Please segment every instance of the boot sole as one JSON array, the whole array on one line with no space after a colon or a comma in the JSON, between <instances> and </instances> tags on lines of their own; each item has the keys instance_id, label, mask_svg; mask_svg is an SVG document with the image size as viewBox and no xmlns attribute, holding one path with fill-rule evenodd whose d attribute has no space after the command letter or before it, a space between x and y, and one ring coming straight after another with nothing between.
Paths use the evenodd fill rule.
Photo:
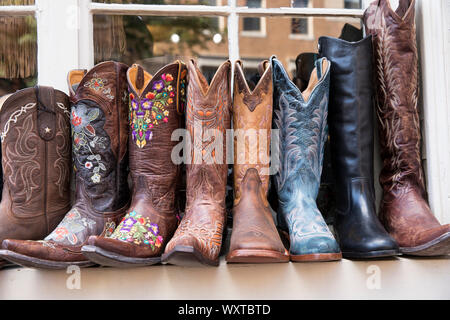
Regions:
<instances>
[{"instance_id":1,"label":"boot sole","mask_svg":"<svg viewBox=\"0 0 450 320\"><path fill-rule=\"evenodd\" d=\"M220 263L219 259L213 260L208 259L203 256L201 252L190 246L176 246L173 250L162 256L162 262L165 263L178 266L192 267L211 266L218 267Z\"/></svg>"},{"instance_id":2,"label":"boot sole","mask_svg":"<svg viewBox=\"0 0 450 320\"><path fill-rule=\"evenodd\" d=\"M401 253L397 250L379 250L381 251L361 252L342 252L343 258L350 259L372 259L383 258L399 256Z\"/></svg>"},{"instance_id":3,"label":"boot sole","mask_svg":"<svg viewBox=\"0 0 450 320\"><path fill-rule=\"evenodd\" d=\"M400 251L405 255L418 256L441 256L450 254L450 231L433 240L425 244L419 246L413 247L400 247Z\"/></svg>"},{"instance_id":4,"label":"boot sole","mask_svg":"<svg viewBox=\"0 0 450 320\"><path fill-rule=\"evenodd\" d=\"M64 262L60 262L40 259L16 253L12 251L6 250L0 250L0 257L1 257L11 262L26 268L46 269L53 270L62 270L66 269L71 266L77 266L81 268L85 268L95 266L95 264L90 261Z\"/></svg>"},{"instance_id":5,"label":"boot sole","mask_svg":"<svg viewBox=\"0 0 450 320\"><path fill-rule=\"evenodd\" d=\"M341 254L343 253L320 253L322 254L317 254L297 255L291 255L290 259L291 259L292 262L327 262L338 261L342 260L343 255Z\"/></svg>"},{"instance_id":6,"label":"boot sole","mask_svg":"<svg viewBox=\"0 0 450 320\"><path fill-rule=\"evenodd\" d=\"M232 264L236 264L240 263L245 264L258 264L281 263L288 263L290 260L289 256L276 251L262 250L253 250L241 249L239 250L235 250L228 255L226 259L227 263Z\"/></svg>"},{"instance_id":7,"label":"boot sole","mask_svg":"<svg viewBox=\"0 0 450 320\"><path fill-rule=\"evenodd\" d=\"M135 268L156 265L161 263L161 257L145 258L134 258L121 255L113 252L107 251L101 248L94 246L83 246L81 252L82 250L83 255L91 261L97 264L105 267L124 268Z\"/></svg>"}]
</instances>

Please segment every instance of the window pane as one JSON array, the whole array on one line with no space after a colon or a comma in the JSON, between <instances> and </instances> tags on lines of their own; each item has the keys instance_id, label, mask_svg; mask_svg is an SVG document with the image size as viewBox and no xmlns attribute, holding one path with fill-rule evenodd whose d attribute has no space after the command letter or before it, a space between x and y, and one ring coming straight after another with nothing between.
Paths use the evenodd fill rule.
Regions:
<instances>
[{"instance_id":1,"label":"window pane","mask_svg":"<svg viewBox=\"0 0 450 320\"><path fill-rule=\"evenodd\" d=\"M143 65L148 71L152 73L158 70L163 66L176 60L180 59L186 62L191 58L198 58L199 65L202 69L212 73L212 69L216 68L227 59L229 55L226 28L227 19L223 17L162 17L119 16L121 22L112 22L113 16L96 15L94 19L95 59L96 63L107 60L121 61L129 65L136 63ZM116 30L111 30L113 25ZM104 43L99 39L105 39Z\"/></svg>"},{"instance_id":2,"label":"window pane","mask_svg":"<svg viewBox=\"0 0 450 320\"><path fill-rule=\"evenodd\" d=\"M260 0L262 7L270 8L289 7L300 7L323 8L342 8L357 9L361 8L362 0ZM237 0L238 6L246 6L251 7L247 3L248 0Z\"/></svg>"},{"instance_id":3,"label":"window pane","mask_svg":"<svg viewBox=\"0 0 450 320\"><path fill-rule=\"evenodd\" d=\"M346 22L360 29L361 25L360 19L348 18L312 18L298 19L298 21L306 21L300 23L297 30L293 30L293 23L291 18L271 17L265 18L266 28L266 34L254 37L248 36L241 36L239 40L240 46L240 56L243 61L247 80L251 83L257 79L258 65L263 59L269 59L272 55L276 55L283 64L286 70L293 80L296 72L296 58L301 53L318 51L318 38L321 36L330 36L339 37ZM329 157L329 150L327 149L325 156L322 183L319 196L318 205L323 214L327 217L329 222L332 217L331 213L335 202L333 191L333 174L331 168ZM297 34L293 32L298 30L305 31L301 28L306 28L306 34ZM303 27L301 23L306 23L308 27Z\"/></svg>"},{"instance_id":4,"label":"window pane","mask_svg":"<svg viewBox=\"0 0 450 320\"><path fill-rule=\"evenodd\" d=\"M36 21L34 17L0 17L0 40L1 44L0 49L0 96L10 93L13 93L18 90L36 85L37 79L37 36ZM35 1L28 1L27 4L33 4Z\"/></svg>"},{"instance_id":5,"label":"window pane","mask_svg":"<svg viewBox=\"0 0 450 320\"><path fill-rule=\"evenodd\" d=\"M150 4L157 5L155 4L168 5L215 5L220 6L227 5L228 0L93 0L93 2L106 3L121 3L144 4Z\"/></svg>"}]
</instances>

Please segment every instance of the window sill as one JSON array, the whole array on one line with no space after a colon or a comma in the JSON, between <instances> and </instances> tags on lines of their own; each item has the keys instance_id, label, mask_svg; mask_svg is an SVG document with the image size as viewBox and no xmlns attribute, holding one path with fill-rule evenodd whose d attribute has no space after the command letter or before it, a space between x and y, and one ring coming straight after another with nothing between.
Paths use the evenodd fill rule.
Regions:
<instances>
[{"instance_id":1,"label":"window sill","mask_svg":"<svg viewBox=\"0 0 450 320\"><path fill-rule=\"evenodd\" d=\"M450 299L450 257L439 259L395 258L390 260L370 261L354 261L344 260L340 262L269 265L226 265L224 260L219 268L184 268L172 266L157 266L140 269L125 270L105 268L81 269L81 290L67 290L66 283L70 275L63 271L44 271L28 269L11 269L0 271L2 279L0 283L0 299L166 299L198 300L225 299L284 299L289 300L308 299ZM381 289L368 289L367 284L371 275L371 266L379 266Z\"/></svg>"}]
</instances>

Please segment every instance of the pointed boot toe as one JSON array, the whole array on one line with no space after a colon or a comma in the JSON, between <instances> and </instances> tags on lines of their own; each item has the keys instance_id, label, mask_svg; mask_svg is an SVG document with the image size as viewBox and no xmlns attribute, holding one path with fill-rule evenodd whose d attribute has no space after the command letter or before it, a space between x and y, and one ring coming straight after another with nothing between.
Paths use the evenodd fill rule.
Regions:
<instances>
[{"instance_id":1,"label":"pointed boot toe","mask_svg":"<svg viewBox=\"0 0 450 320\"><path fill-rule=\"evenodd\" d=\"M69 251L55 243L48 241L33 241L11 240L7 239L2 244L3 250L0 250L0 256L9 261L18 265L29 268L56 269L64 269L70 266L75 265L81 267L88 267L93 266L96 264L86 260L80 250Z\"/></svg>"},{"instance_id":2,"label":"pointed boot toe","mask_svg":"<svg viewBox=\"0 0 450 320\"><path fill-rule=\"evenodd\" d=\"M88 245L83 246L81 251L89 260L101 266L107 267L124 268L132 268L150 266L161 263L161 257L152 250L143 250L140 246L119 240L97 236L91 236L88 241Z\"/></svg>"}]
</instances>

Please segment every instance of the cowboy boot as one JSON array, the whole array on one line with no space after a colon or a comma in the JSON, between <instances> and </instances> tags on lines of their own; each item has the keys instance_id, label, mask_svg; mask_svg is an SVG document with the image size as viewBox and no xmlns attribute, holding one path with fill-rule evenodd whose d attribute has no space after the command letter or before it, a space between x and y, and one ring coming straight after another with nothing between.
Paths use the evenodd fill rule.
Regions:
<instances>
[{"instance_id":1,"label":"cowboy boot","mask_svg":"<svg viewBox=\"0 0 450 320\"><path fill-rule=\"evenodd\" d=\"M327 37L320 37L319 42L319 53L331 61L331 79L329 113L330 142L332 163L335 175L336 205L334 212L334 226L341 249L345 258L374 258L398 255L398 246L388 234L378 219L375 202L374 178L374 130L373 107L372 70L372 53L371 36L357 42L349 42L343 39Z\"/></svg>"},{"instance_id":2,"label":"cowboy boot","mask_svg":"<svg viewBox=\"0 0 450 320\"><path fill-rule=\"evenodd\" d=\"M233 211L233 226L230 244L230 251L226 259L228 263L266 263L289 262L289 254L281 240L274 222L271 209L267 199L270 173L269 173L271 134L273 107L273 92L272 69L269 61L264 61L260 67L260 73L261 77L257 85L253 88L249 87L244 74L242 62L238 61L235 66L235 77L233 115L233 127L235 135L234 172L234 187L235 197Z\"/></svg>"},{"instance_id":3,"label":"cowboy boot","mask_svg":"<svg viewBox=\"0 0 450 320\"><path fill-rule=\"evenodd\" d=\"M176 205L175 193L181 171L180 166L174 164L171 158L172 150L178 143L171 141L172 132L182 127L181 118L184 109L187 71L184 64L178 61L161 69L154 77L143 70L141 66L135 65L128 70L128 78L130 97L130 135L129 139L130 161L130 171L133 183L132 203L127 214L111 236L107 237L91 236L88 242L90 246L84 246L81 251L92 261L104 266L119 267L131 267L151 265L161 263L161 256L168 240L173 236L178 224L178 209Z\"/></svg>"},{"instance_id":4,"label":"cowboy boot","mask_svg":"<svg viewBox=\"0 0 450 320\"><path fill-rule=\"evenodd\" d=\"M279 212L280 226L287 226L289 230L291 261L297 262L308 261L329 261L340 260L342 256L338 245L317 207L316 200L318 195L323 163L324 148L327 138L327 120L330 77L330 62L325 58L316 61L306 90L302 92L290 79L282 65L274 56L272 60L274 79L274 128L280 130L280 169L274 178L279 200Z\"/></svg>"},{"instance_id":5,"label":"cowboy boot","mask_svg":"<svg viewBox=\"0 0 450 320\"><path fill-rule=\"evenodd\" d=\"M128 99L126 75L127 66L116 62L105 62L96 66L87 73L84 69L70 72L68 77L72 106L71 118L72 124L72 145L74 169L76 173L76 195L74 204L58 227L43 241L35 242L31 241L5 240L2 245L8 252L8 259L26 267L64 269L72 265L83 267L94 265L82 254L81 249L91 235L110 235L129 207L129 190L127 181L128 171L128 136L127 117Z\"/></svg>"},{"instance_id":6,"label":"cowboy boot","mask_svg":"<svg viewBox=\"0 0 450 320\"><path fill-rule=\"evenodd\" d=\"M66 94L49 87L38 87L21 90L7 98L0 110L0 123L4 180L4 185L2 199L0 206L0 242L7 238L40 240L47 236L61 221L70 206L70 168L71 164L70 123L70 102ZM0 249L0 257L13 261L9 259L11 253ZM3 266L10 264L2 261Z\"/></svg>"},{"instance_id":7,"label":"cowboy boot","mask_svg":"<svg viewBox=\"0 0 450 320\"><path fill-rule=\"evenodd\" d=\"M230 110L232 101L230 89L231 75L231 62L227 61L219 68L210 86L192 59L188 66L189 82L188 89L186 127L188 135L185 153L187 157L187 201L185 215L173 238L168 244L162 261L172 264L189 266L203 264L215 266L219 266L219 254L221 250L223 234L226 221L226 208L225 204L228 167L227 163L226 132L231 126Z\"/></svg>"},{"instance_id":8,"label":"cowboy boot","mask_svg":"<svg viewBox=\"0 0 450 320\"><path fill-rule=\"evenodd\" d=\"M421 157L421 132L418 107L418 53L416 44L415 11L415 0L401 0L395 13L387 0L380 0L372 3L363 15L367 34L373 35L373 41L377 73L376 77L378 118L380 126L381 153L383 164L380 180L383 190L380 218L387 230L398 243L403 254L422 256L433 256L450 254L450 225L441 225L431 211L426 199L426 192Z\"/></svg>"}]
</instances>

